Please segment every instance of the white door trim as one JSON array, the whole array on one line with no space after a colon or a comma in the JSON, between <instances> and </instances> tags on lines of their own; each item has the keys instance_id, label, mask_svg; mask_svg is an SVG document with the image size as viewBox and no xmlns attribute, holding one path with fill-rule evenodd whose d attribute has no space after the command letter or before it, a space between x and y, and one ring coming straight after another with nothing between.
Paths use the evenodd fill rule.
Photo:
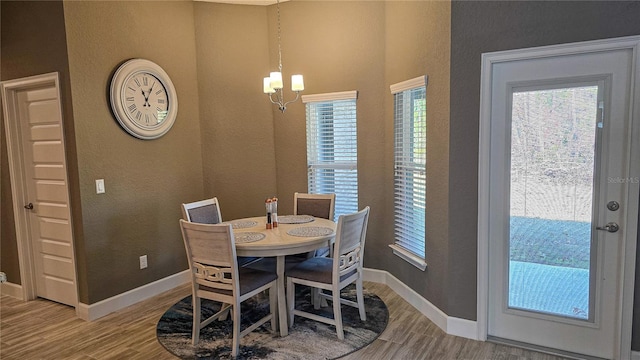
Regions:
<instances>
[{"instance_id":1,"label":"white door trim","mask_svg":"<svg viewBox=\"0 0 640 360\"><path fill-rule=\"evenodd\" d=\"M57 72L44 74L12 80L2 81L1 86L1 92L2 96L10 178L11 182L18 254L22 294L22 299L26 301L37 298L36 281L34 268L33 247L29 238L30 229L23 205L28 203L25 185L26 184L24 164L24 158L20 146L20 124L16 121L20 119L18 108L18 100L17 95L19 91L45 85L54 86L58 94L60 94L59 76ZM76 302L79 297L76 283ZM64 140L64 130L61 134ZM76 303L76 313L78 308ZM70 216L70 225L72 220Z\"/></svg>"},{"instance_id":2,"label":"white door trim","mask_svg":"<svg viewBox=\"0 0 640 360\"><path fill-rule=\"evenodd\" d=\"M489 217L490 153L491 135L490 131L491 117L491 93L493 65L503 62L606 51L628 49L633 50L633 67L631 72L636 75L630 90L631 97L629 114L637 121L632 121L630 149L632 153L640 153L640 91L633 91L640 88L640 36L618 38L505 51L482 54L479 136L478 185L478 228L477 293L477 312L478 340L487 340L488 330L489 248ZM621 261L623 261L621 279L622 299L617 316L620 326L618 330L616 348L616 359L629 359L631 355L631 337L633 306L633 298L636 256L636 248L638 212L628 212L623 229L627 234ZM640 194L639 186L630 186L626 201L638 201ZM631 163L629 170L630 177L640 177L640 163Z\"/></svg>"}]
</instances>

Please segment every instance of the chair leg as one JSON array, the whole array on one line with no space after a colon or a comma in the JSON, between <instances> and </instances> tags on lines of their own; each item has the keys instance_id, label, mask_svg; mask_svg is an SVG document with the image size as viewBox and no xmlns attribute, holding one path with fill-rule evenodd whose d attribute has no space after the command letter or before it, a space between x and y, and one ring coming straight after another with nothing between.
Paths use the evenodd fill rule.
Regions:
<instances>
[{"instance_id":1,"label":"chair leg","mask_svg":"<svg viewBox=\"0 0 640 360\"><path fill-rule=\"evenodd\" d=\"M276 285L275 284L268 290L269 294L270 312L272 316L271 321L271 328L273 332L277 331L278 329L278 325L277 302L277 296Z\"/></svg>"},{"instance_id":2,"label":"chair leg","mask_svg":"<svg viewBox=\"0 0 640 360\"><path fill-rule=\"evenodd\" d=\"M287 279L287 310L289 318L288 325L290 327L292 327L294 322L295 296L295 285L292 280L289 276ZM286 326L285 324L281 324L281 326Z\"/></svg>"},{"instance_id":3,"label":"chair leg","mask_svg":"<svg viewBox=\"0 0 640 360\"><path fill-rule=\"evenodd\" d=\"M192 335L192 344L197 345L199 341L199 337L201 318L201 298L193 296L192 299L193 318Z\"/></svg>"},{"instance_id":4,"label":"chair leg","mask_svg":"<svg viewBox=\"0 0 640 360\"><path fill-rule=\"evenodd\" d=\"M337 334L337 335L340 340L344 340L344 334L342 321L341 310L340 291L334 287L332 291L333 308L334 318Z\"/></svg>"},{"instance_id":5,"label":"chair leg","mask_svg":"<svg viewBox=\"0 0 640 360\"><path fill-rule=\"evenodd\" d=\"M240 315L240 304L237 300L235 306L234 304L233 319L232 342L232 357L237 357L239 350L240 326L241 322Z\"/></svg>"},{"instance_id":6,"label":"chair leg","mask_svg":"<svg viewBox=\"0 0 640 360\"><path fill-rule=\"evenodd\" d=\"M322 307L326 307L329 305L328 304L325 297L321 296L322 290L323 289L316 288L312 288L312 297L311 302L314 306L314 309L319 309Z\"/></svg>"},{"instance_id":7,"label":"chair leg","mask_svg":"<svg viewBox=\"0 0 640 360\"><path fill-rule=\"evenodd\" d=\"M229 314L232 309L230 304L222 303L222 306L221 311L226 309L227 311L224 312L219 316L218 321L226 321L227 318Z\"/></svg>"},{"instance_id":8,"label":"chair leg","mask_svg":"<svg viewBox=\"0 0 640 360\"><path fill-rule=\"evenodd\" d=\"M360 277L356 280L357 300L360 318L362 321L366 321L366 316L364 304L363 293L363 282L362 277Z\"/></svg>"},{"instance_id":9,"label":"chair leg","mask_svg":"<svg viewBox=\"0 0 640 360\"><path fill-rule=\"evenodd\" d=\"M320 289L311 287L311 303L314 307L315 310L320 309L321 305Z\"/></svg>"}]
</instances>

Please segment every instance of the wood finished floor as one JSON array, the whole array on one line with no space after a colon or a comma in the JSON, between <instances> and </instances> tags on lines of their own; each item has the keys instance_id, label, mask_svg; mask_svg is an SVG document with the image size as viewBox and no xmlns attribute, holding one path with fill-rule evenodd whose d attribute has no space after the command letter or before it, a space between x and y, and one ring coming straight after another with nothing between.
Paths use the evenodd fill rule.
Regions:
<instances>
[{"instance_id":1,"label":"wood finished floor","mask_svg":"<svg viewBox=\"0 0 640 360\"><path fill-rule=\"evenodd\" d=\"M82 359L87 360L104 359L151 360L176 359L160 345L156 338L156 324L161 315L172 305L190 293L190 286L185 285L92 322L86 322L77 318L73 308L40 299L28 303L6 296L0 297L0 360L44 359ZM390 311L389 324L381 336L368 346L342 359L348 360L445 359L463 359L554 360L562 358L527 350L457 337L446 334L385 285L365 282L365 288L375 293L385 301Z\"/></svg>"}]
</instances>

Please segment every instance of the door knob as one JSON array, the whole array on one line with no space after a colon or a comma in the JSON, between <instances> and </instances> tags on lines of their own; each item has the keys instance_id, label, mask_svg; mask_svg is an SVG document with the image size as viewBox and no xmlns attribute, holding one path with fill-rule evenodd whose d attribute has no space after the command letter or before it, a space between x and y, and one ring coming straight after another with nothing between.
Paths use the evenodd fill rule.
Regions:
<instances>
[{"instance_id":1,"label":"door knob","mask_svg":"<svg viewBox=\"0 0 640 360\"><path fill-rule=\"evenodd\" d=\"M610 222L605 225L606 226L601 227L597 226L596 229L599 230L605 230L611 233L614 233L618 231L619 230L619 226L617 223L613 222Z\"/></svg>"},{"instance_id":2,"label":"door knob","mask_svg":"<svg viewBox=\"0 0 640 360\"><path fill-rule=\"evenodd\" d=\"M30 203L24 206L25 209L32 210L34 207L32 203Z\"/></svg>"}]
</instances>

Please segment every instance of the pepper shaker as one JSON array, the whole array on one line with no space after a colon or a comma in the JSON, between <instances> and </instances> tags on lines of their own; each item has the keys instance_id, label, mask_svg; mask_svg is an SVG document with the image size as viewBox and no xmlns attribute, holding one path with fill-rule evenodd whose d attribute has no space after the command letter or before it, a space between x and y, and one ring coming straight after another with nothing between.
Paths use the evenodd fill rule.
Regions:
<instances>
[{"instance_id":1,"label":"pepper shaker","mask_svg":"<svg viewBox=\"0 0 640 360\"><path fill-rule=\"evenodd\" d=\"M266 229L271 229L273 228L272 217L272 199L266 199L265 201L266 215Z\"/></svg>"}]
</instances>

